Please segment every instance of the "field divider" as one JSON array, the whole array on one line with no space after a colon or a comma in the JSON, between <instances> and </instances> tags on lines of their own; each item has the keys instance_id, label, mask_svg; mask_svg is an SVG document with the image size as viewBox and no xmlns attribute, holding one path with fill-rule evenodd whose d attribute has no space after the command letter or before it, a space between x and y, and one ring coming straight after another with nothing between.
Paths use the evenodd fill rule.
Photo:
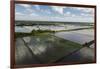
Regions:
<instances>
[{"instance_id":1,"label":"field divider","mask_svg":"<svg viewBox=\"0 0 100 69\"><path fill-rule=\"evenodd\" d=\"M44 63L35 55L34 54L32 50L30 48L26 43L22 37L22 39L25 45L32 55L33 56L34 56L36 60L37 60L41 63Z\"/></svg>"}]
</instances>

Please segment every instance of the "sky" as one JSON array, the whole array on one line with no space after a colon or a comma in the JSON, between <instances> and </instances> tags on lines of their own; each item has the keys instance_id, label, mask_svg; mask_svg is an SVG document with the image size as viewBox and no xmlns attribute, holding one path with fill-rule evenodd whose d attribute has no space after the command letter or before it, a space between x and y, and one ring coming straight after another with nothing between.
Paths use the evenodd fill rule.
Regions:
<instances>
[{"instance_id":1,"label":"sky","mask_svg":"<svg viewBox=\"0 0 100 69\"><path fill-rule=\"evenodd\" d=\"M94 22L94 8L90 8L76 7L61 6L57 6L43 5L37 5L23 4L15 4L15 20L24 20L39 21L54 21L69 22Z\"/></svg>"}]
</instances>

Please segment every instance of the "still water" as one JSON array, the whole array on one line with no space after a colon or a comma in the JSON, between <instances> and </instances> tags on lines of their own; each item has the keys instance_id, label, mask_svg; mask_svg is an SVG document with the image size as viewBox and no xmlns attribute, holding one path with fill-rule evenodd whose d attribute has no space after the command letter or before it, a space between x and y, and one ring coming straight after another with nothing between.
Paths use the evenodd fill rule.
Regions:
<instances>
[{"instance_id":1,"label":"still water","mask_svg":"<svg viewBox=\"0 0 100 69\"><path fill-rule=\"evenodd\" d=\"M71 59L70 60L71 63L72 59L76 59L78 62L79 60L75 58L79 58L81 59L82 57L82 56L90 60L90 59L94 57L92 56L91 57L85 56L88 54L81 54L83 52L83 51L80 53L78 55L80 54L80 55L81 57L80 57L76 55L75 55L71 57L70 56L70 54L76 52L74 51L79 50L79 52L82 47L80 44L67 40L48 34L49 35L45 34L47 35L42 34L44 35L31 36L16 38L16 56L15 54L16 58L16 63L17 65L30 64L41 64L50 63L54 63L59 61L60 62L64 62L62 61L66 59L68 62L67 58L68 60L67 56L68 57L73 58ZM91 55L91 54L93 55L93 52L89 52L92 53L87 55ZM86 50L88 50L87 48ZM63 58L64 57L66 58Z\"/></svg>"},{"instance_id":2,"label":"still water","mask_svg":"<svg viewBox=\"0 0 100 69\"><path fill-rule=\"evenodd\" d=\"M44 26L41 25L37 26L16 26L15 28L15 32L22 32L29 33L33 30L40 30L38 29L45 30L50 30L54 31L65 30L75 29L80 28L88 28L90 26L81 26L71 25L67 25L55 26Z\"/></svg>"},{"instance_id":3,"label":"still water","mask_svg":"<svg viewBox=\"0 0 100 69\"><path fill-rule=\"evenodd\" d=\"M16 58L17 64L22 63L23 63L22 60L25 61L23 60L28 60L29 58L29 60L33 57L31 56L35 56L37 58L33 58L37 60L37 62L42 63L50 63L54 62L58 60L64 56L69 54L75 51L76 50L80 49L82 46L80 44L76 43L66 40L50 35L42 35L40 36L30 36L19 38L16 39ZM35 62L34 60L33 62Z\"/></svg>"},{"instance_id":4,"label":"still water","mask_svg":"<svg viewBox=\"0 0 100 69\"><path fill-rule=\"evenodd\" d=\"M79 30L66 32L61 32L55 33L55 36L68 40L81 44L83 44L92 40L94 40L94 30L92 29L86 29L84 30Z\"/></svg>"},{"instance_id":5,"label":"still water","mask_svg":"<svg viewBox=\"0 0 100 69\"><path fill-rule=\"evenodd\" d=\"M34 64L43 64L47 63L64 62L80 62L80 60L88 60L85 62L92 62L94 57L94 50L86 47L84 49L82 45L83 44L86 42L90 42L88 41L94 40L94 33L93 29L91 33L91 30L79 30L77 31L61 32L53 34L54 35L48 34L44 34L32 36L20 37L16 38L15 44L16 49L14 50L16 50L15 54L16 62L17 65ZM60 27L56 26L40 26L40 29L44 30L62 30L71 29L80 28L80 26L58 26ZM15 28L15 32L20 32L24 33L22 32L30 33L33 29L38 30L39 28L36 26L26 26L20 27L16 26ZM94 45L93 43L93 45L92 48ZM76 51L78 52L75 52ZM74 54L71 54L72 53Z\"/></svg>"}]
</instances>

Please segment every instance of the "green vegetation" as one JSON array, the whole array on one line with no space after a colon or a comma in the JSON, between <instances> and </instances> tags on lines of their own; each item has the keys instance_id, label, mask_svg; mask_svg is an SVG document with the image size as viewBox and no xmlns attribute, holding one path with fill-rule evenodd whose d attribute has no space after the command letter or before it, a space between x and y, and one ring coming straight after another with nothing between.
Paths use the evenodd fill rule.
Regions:
<instances>
[{"instance_id":1,"label":"green vegetation","mask_svg":"<svg viewBox=\"0 0 100 69\"><path fill-rule=\"evenodd\" d=\"M26 33L22 32L23 33L19 32L16 32L15 35L16 39L18 37L31 36L39 35L44 34L51 33L55 33L55 31L47 30L34 30L30 33Z\"/></svg>"},{"instance_id":2,"label":"green vegetation","mask_svg":"<svg viewBox=\"0 0 100 69\"><path fill-rule=\"evenodd\" d=\"M15 37L19 37L30 36L34 35L33 36L35 35L39 35L49 33L54 33L58 32L71 31L79 30L88 29L92 29L94 27L90 27L88 28L80 28L76 29L64 30L55 31L51 30L32 30L32 32L30 33L26 33L22 32L21 34L21 32L17 32L15 33Z\"/></svg>"}]
</instances>

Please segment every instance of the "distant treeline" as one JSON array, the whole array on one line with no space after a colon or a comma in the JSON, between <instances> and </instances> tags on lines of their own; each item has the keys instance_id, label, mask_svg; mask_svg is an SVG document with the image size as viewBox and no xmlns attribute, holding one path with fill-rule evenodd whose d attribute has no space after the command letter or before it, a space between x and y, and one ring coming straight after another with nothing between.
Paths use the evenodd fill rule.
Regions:
<instances>
[{"instance_id":1,"label":"distant treeline","mask_svg":"<svg viewBox=\"0 0 100 69\"><path fill-rule=\"evenodd\" d=\"M57 21L59 22L55 21L17 21L19 20L15 21L15 25L18 26L22 26L26 25L26 26L39 25L58 25L65 24L63 25L68 24L75 25L79 25L92 26L94 25L94 23L84 22L61 22Z\"/></svg>"}]
</instances>

